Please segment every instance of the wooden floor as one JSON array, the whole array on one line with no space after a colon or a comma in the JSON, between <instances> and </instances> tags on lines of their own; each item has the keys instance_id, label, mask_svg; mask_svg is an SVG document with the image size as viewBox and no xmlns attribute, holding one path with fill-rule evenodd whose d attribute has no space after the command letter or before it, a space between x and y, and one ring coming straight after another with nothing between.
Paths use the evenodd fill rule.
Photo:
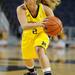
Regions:
<instances>
[{"instance_id":1,"label":"wooden floor","mask_svg":"<svg viewBox=\"0 0 75 75\"><path fill-rule=\"evenodd\" d=\"M24 67L23 69L24 66L23 62L25 61L21 60L21 52L19 47L0 47L0 75L25 75L23 74L27 72L27 71ZM51 62L51 64L53 75L75 75L75 49L72 50L68 49L70 50L66 51L67 53L66 54L66 58L65 62L66 60L66 62L63 63L59 62L55 63L57 62ZM13 67L16 66L18 67L19 65L19 69L14 70L16 69L13 68L12 70L8 70L8 68L6 67L11 66ZM48 56L50 59L51 55L53 58L53 55L52 50L48 49L49 53L48 51ZM38 75L43 75L43 74L40 68L37 67L36 69L38 73ZM37 66L38 65L39 67L39 64L34 64ZM67 62L66 59L67 60L68 60Z\"/></svg>"},{"instance_id":2,"label":"wooden floor","mask_svg":"<svg viewBox=\"0 0 75 75\"><path fill-rule=\"evenodd\" d=\"M53 75L75 75L75 64L51 64L53 73ZM25 70L18 70L16 71L3 71L5 72L1 71L0 70L0 75L23 75L25 72ZM38 75L43 75L40 69L37 69Z\"/></svg>"}]
</instances>

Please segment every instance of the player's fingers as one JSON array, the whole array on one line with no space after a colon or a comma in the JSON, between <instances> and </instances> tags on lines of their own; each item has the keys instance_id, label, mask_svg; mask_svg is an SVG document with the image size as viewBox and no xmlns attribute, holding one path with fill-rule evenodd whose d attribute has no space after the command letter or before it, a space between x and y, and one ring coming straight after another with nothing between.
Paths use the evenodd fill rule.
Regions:
<instances>
[{"instance_id":1,"label":"player's fingers","mask_svg":"<svg viewBox=\"0 0 75 75\"><path fill-rule=\"evenodd\" d=\"M48 21L48 18L46 18L42 21L44 22Z\"/></svg>"}]
</instances>

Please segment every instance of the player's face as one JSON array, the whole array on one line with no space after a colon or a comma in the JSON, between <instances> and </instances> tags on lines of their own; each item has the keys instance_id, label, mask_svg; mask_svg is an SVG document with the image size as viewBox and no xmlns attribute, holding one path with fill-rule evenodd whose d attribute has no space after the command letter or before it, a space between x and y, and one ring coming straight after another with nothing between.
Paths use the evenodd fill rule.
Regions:
<instances>
[{"instance_id":1,"label":"player's face","mask_svg":"<svg viewBox=\"0 0 75 75\"><path fill-rule=\"evenodd\" d=\"M36 5L36 0L25 0L26 6L30 9L34 9Z\"/></svg>"}]
</instances>

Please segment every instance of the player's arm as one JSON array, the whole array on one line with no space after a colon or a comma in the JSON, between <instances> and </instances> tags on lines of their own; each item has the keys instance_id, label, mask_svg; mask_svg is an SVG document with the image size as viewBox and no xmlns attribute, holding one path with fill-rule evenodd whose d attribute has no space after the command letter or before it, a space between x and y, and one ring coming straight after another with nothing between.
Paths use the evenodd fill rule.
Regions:
<instances>
[{"instance_id":1,"label":"player's arm","mask_svg":"<svg viewBox=\"0 0 75 75\"><path fill-rule=\"evenodd\" d=\"M43 5L44 10L47 16L54 16L54 14L52 10L52 9L45 5Z\"/></svg>"},{"instance_id":2,"label":"player's arm","mask_svg":"<svg viewBox=\"0 0 75 75\"><path fill-rule=\"evenodd\" d=\"M43 24L38 22L39 23L28 23L26 17L25 12L26 14L26 10L27 9L23 8L23 3L22 5L17 7L17 16L19 21L22 28L23 29L28 29L33 27L42 26L43 26Z\"/></svg>"}]
</instances>

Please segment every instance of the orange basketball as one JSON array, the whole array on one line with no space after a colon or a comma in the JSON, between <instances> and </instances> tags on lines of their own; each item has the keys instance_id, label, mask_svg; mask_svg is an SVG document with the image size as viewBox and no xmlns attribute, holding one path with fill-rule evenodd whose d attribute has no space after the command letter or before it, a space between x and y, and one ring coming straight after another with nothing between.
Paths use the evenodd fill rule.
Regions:
<instances>
[{"instance_id":1,"label":"orange basketball","mask_svg":"<svg viewBox=\"0 0 75 75\"><path fill-rule=\"evenodd\" d=\"M59 34L63 29L61 20L58 18L54 16L53 17L49 17L44 20L45 24L44 22L45 28L46 33L50 36L55 36Z\"/></svg>"}]
</instances>

